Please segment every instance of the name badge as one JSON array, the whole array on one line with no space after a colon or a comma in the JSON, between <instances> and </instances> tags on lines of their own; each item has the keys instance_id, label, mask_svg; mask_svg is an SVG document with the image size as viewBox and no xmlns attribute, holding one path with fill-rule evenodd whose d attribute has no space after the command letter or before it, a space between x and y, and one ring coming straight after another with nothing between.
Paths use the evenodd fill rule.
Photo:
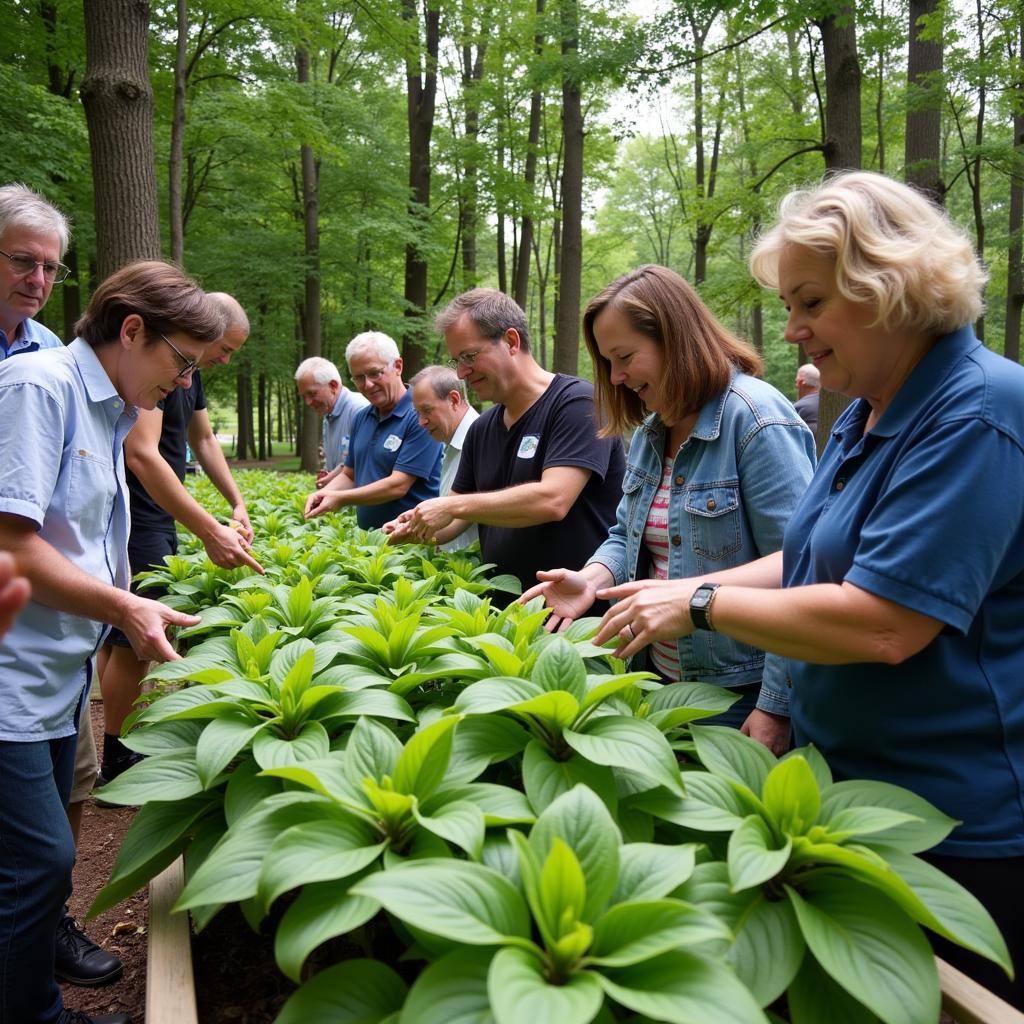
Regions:
<instances>
[{"instance_id":1,"label":"name badge","mask_svg":"<svg viewBox=\"0 0 1024 1024\"><path fill-rule=\"evenodd\" d=\"M394 452L398 450L402 443L402 438L394 434L392 434L387 437L383 443L384 449L390 452Z\"/></svg>"},{"instance_id":2,"label":"name badge","mask_svg":"<svg viewBox=\"0 0 1024 1024\"><path fill-rule=\"evenodd\" d=\"M517 454L517 457L523 459L533 459L539 446L539 435L524 435L521 440Z\"/></svg>"}]
</instances>

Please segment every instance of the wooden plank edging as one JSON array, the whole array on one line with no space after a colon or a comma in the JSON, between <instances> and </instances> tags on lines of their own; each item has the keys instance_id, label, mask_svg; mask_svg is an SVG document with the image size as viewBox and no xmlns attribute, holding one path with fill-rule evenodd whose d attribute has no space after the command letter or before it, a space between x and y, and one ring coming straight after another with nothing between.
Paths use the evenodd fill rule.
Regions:
<instances>
[{"instance_id":1,"label":"wooden plank edging","mask_svg":"<svg viewBox=\"0 0 1024 1024\"><path fill-rule=\"evenodd\" d=\"M146 1005L146 1024L198 1024L192 964L190 920L188 913L171 914L171 908L181 893L184 882L183 863L180 857L150 882L149 899Z\"/></svg>"},{"instance_id":2,"label":"wooden plank edging","mask_svg":"<svg viewBox=\"0 0 1024 1024\"><path fill-rule=\"evenodd\" d=\"M1024 1015L972 979L941 959L936 958L942 995L942 1009L960 1024L1024 1024Z\"/></svg>"}]
</instances>

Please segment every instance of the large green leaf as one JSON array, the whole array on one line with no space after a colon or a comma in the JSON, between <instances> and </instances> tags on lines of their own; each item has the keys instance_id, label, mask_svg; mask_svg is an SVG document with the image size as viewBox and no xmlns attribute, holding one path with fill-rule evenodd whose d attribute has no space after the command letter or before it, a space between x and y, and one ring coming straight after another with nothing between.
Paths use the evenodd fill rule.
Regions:
<instances>
[{"instance_id":1,"label":"large green leaf","mask_svg":"<svg viewBox=\"0 0 1024 1024\"><path fill-rule=\"evenodd\" d=\"M487 988L488 973L493 954L490 949L466 948L449 953L430 965L420 973L410 990L399 1019L400 1024L495 1024Z\"/></svg>"},{"instance_id":2,"label":"large green leaf","mask_svg":"<svg viewBox=\"0 0 1024 1024\"><path fill-rule=\"evenodd\" d=\"M668 895L689 878L695 866L696 843L673 846L653 843L638 842L625 844L620 849L620 868L616 888L610 902L614 904L629 900L658 900Z\"/></svg>"},{"instance_id":3,"label":"large green leaf","mask_svg":"<svg viewBox=\"0 0 1024 1024\"><path fill-rule=\"evenodd\" d=\"M820 795L816 778L808 762L802 757L794 757L778 762L770 771L763 786L762 799L768 816L777 828L791 835L804 833L816 822L820 809Z\"/></svg>"},{"instance_id":4,"label":"large green leaf","mask_svg":"<svg viewBox=\"0 0 1024 1024\"><path fill-rule=\"evenodd\" d=\"M330 967L316 975L289 998L276 1019L275 1024L309 1024L328 1021L332 1024L383 1024L386 1018L400 1009L406 995L406 985L395 971L376 960L355 959Z\"/></svg>"},{"instance_id":5,"label":"large green leaf","mask_svg":"<svg viewBox=\"0 0 1024 1024\"><path fill-rule=\"evenodd\" d=\"M564 736L566 743L583 756L598 764L624 768L641 775L681 795L684 791L676 758L663 734L648 722L623 716L610 715L592 719L579 731L566 729Z\"/></svg>"},{"instance_id":6,"label":"large green leaf","mask_svg":"<svg viewBox=\"0 0 1024 1024\"><path fill-rule=\"evenodd\" d=\"M879 1018L834 981L820 966L813 956L807 954L786 995L791 1024L821 1024L826 1021L830 1024L879 1024Z\"/></svg>"},{"instance_id":7,"label":"large green leaf","mask_svg":"<svg viewBox=\"0 0 1024 1024\"><path fill-rule=\"evenodd\" d=\"M492 763L503 761L520 753L529 741L529 734L516 720L500 715L470 717L463 720L453 738L452 753L447 776L450 781L469 782L475 779Z\"/></svg>"},{"instance_id":8,"label":"large green leaf","mask_svg":"<svg viewBox=\"0 0 1024 1024\"><path fill-rule=\"evenodd\" d=\"M171 753L194 749L201 733L205 727L205 723L198 721L169 721L150 724L144 729L134 731L121 738L123 744L132 750L148 755Z\"/></svg>"},{"instance_id":9,"label":"large green leaf","mask_svg":"<svg viewBox=\"0 0 1024 1024\"><path fill-rule=\"evenodd\" d=\"M452 731L462 718L454 715L441 718L416 732L406 744L395 766L394 779L395 787L399 792L417 796L420 800L429 797L441 783L450 758L452 743Z\"/></svg>"},{"instance_id":10,"label":"large green leaf","mask_svg":"<svg viewBox=\"0 0 1024 1024\"><path fill-rule=\"evenodd\" d=\"M838 875L826 875L804 882L802 895L787 885L787 891L809 949L825 971L858 1001L864 1004L888 1024L916 1024L937 1019L940 1005L939 983L933 954L919 928L890 900L871 887Z\"/></svg>"},{"instance_id":11,"label":"large green leaf","mask_svg":"<svg viewBox=\"0 0 1024 1024\"><path fill-rule=\"evenodd\" d=\"M742 734L739 730L720 726L695 726L691 730L698 758L708 771L746 787L756 796L760 796L769 773L777 762L775 757L760 743Z\"/></svg>"},{"instance_id":12,"label":"large green leaf","mask_svg":"<svg viewBox=\"0 0 1024 1024\"><path fill-rule=\"evenodd\" d=\"M663 732L691 722L716 715L728 710L739 699L739 695L725 687L697 682L681 682L662 686L644 697L648 707L647 719Z\"/></svg>"},{"instance_id":13,"label":"large green leaf","mask_svg":"<svg viewBox=\"0 0 1024 1024\"><path fill-rule=\"evenodd\" d=\"M415 721L415 715L408 703L396 694L380 689L368 688L360 691L341 693L331 703L329 712L319 716L322 722L342 717L372 716L409 722Z\"/></svg>"},{"instance_id":14,"label":"large green leaf","mask_svg":"<svg viewBox=\"0 0 1024 1024\"><path fill-rule=\"evenodd\" d=\"M642 794L629 800L631 805L658 818L693 830L711 832L729 832L738 827L751 812L750 808L740 797L732 785L724 779L706 772L685 772L686 795L681 796L663 790Z\"/></svg>"},{"instance_id":15,"label":"large green leaf","mask_svg":"<svg viewBox=\"0 0 1024 1024\"><path fill-rule=\"evenodd\" d=\"M505 710L511 706L538 696L543 691L537 683L523 678L504 676L494 676L472 684L464 689L457 698L454 706L456 710L468 714L487 714Z\"/></svg>"},{"instance_id":16,"label":"large green leaf","mask_svg":"<svg viewBox=\"0 0 1024 1024\"><path fill-rule=\"evenodd\" d=\"M365 778L380 780L386 775L393 775L398 760L402 752L402 744L389 728L371 718L363 717L358 720L349 737L345 750L345 771L350 781L358 786Z\"/></svg>"},{"instance_id":17,"label":"large green leaf","mask_svg":"<svg viewBox=\"0 0 1024 1024\"><path fill-rule=\"evenodd\" d=\"M497 1024L523 1024L526 1020L533 1024L589 1024L599 1012L604 998L600 983L595 975L585 971L573 972L563 984L552 984L546 979L541 962L527 950L507 948L498 952L492 960L488 976L488 993Z\"/></svg>"},{"instance_id":18,"label":"large green leaf","mask_svg":"<svg viewBox=\"0 0 1024 1024\"><path fill-rule=\"evenodd\" d=\"M423 828L463 849L474 859L479 859L483 844L485 831L485 818L482 809L470 800L449 802L437 807L431 815L422 814L414 804L412 810L416 819Z\"/></svg>"},{"instance_id":19,"label":"large green leaf","mask_svg":"<svg viewBox=\"0 0 1024 1024\"><path fill-rule=\"evenodd\" d=\"M838 811L851 807L878 806L902 812L920 820L898 825L874 836L874 840L910 853L917 853L931 848L946 838L958 822L942 813L926 800L907 790L888 783L869 780L850 780L833 784L822 795L820 821L826 825Z\"/></svg>"},{"instance_id":20,"label":"large green leaf","mask_svg":"<svg viewBox=\"0 0 1024 1024\"><path fill-rule=\"evenodd\" d=\"M629 967L606 970L600 979L607 994L619 1004L655 1020L683 1024L767 1024L766 1018L751 994L730 969L711 959L690 952L674 951Z\"/></svg>"},{"instance_id":21,"label":"large green leaf","mask_svg":"<svg viewBox=\"0 0 1024 1024\"><path fill-rule=\"evenodd\" d=\"M253 757L263 770L296 765L326 757L330 751L330 741L325 728L318 720L305 721L295 736L285 737L280 735L272 728L265 728L257 732L253 741Z\"/></svg>"},{"instance_id":22,"label":"large green leaf","mask_svg":"<svg viewBox=\"0 0 1024 1024\"><path fill-rule=\"evenodd\" d=\"M596 764L574 752L566 759L556 759L547 748L537 740L532 740L525 748L522 767L523 785L531 806L538 814L561 796L579 784L585 785L598 794L608 807L614 810L617 800L615 777L611 769L603 765Z\"/></svg>"},{"instance_id":23,"label":"large green leaf","mask_svg":"<svg viewBox=\"0 0 1024 1024\"><path fill-rule=\"evenodd\" d=\"M554 636L542 649L533 667L530 678L545 692L564 691L580 702L584 699L586 688L586 670L582 659L570 643L561 636Z\"/></svg>"},{"instance_id":24,"label":"large green leaf","mask_svg":"<svg viewBox=\"0 0 1024 1024\"><path fill-rule=\"evenodd\" d=\"M557 837L573 850L582 868L586 886L586 900L583 913L583 921L592 921L614 892L618 873L621 836L604 803L586 786L579 785L560 797L539 816L530 834L529 843L541 865L545 862Z\"/></svg>"},{"instance_id":25,"label":"large green leaf","mask_svg":"<svg viewBox=\"0 0 1024 1024\"><path fill-rule=\"evenodd\" d=\"M345 934L365 923L378 913L381 904L371 898L349 894L350 878L337 881L306 885L289 906L275 932L275 955L278 965L284 974L297 983L300 979L303 964L311 952L328 939Z\"/></svg>"},{"instance_id":26,"label":"large green leaf","mask_svg":"<svg viewBox=\"0 0 1024 1024\"><path fill-rule=\"evenodd\" d=\"M655 901L639 901L616 904L600 917L595 926L593 940L588 959L599 965L610 967L629 966L681 947L700 944L710 941L731 938L731 933L725 924L711 913L679 900L664 899Z\"/></svg>"},{"instance_id":27,"label":"large green leaf","mask_svg":"<svg viewBox=\"0 0 1024 1024\"><path fill-rule=\"evenodd\" d=\"M463 786L447 787L419 806L424 815L433 815L438 808L455 801L468 801L480 808L484 815L486 825L491 826L534 822L535 815L524 793L516 789L492 783L471 783Z\"/></svg>"},{"instance_id":28,"label":"large green leaf","mask_svg":"<svg viewBox=\"0 0 1024 1024\"><path fill-rule=\"evenodd\" d=\"M237 713L211 720L199 737L195 754L196 768L202 784L208 788L240 751L244 749L261 730L267 726L267 722L239 708Z\"/></svg>"},{"instance_id":29,"label":"large green leaf","mask_svg":"<svg viewBox=\"0 0 1024 1024\"><path fill-rule=\"evenodd\" d=\"M730 835L727 860L732 890L737 892L759 885L779 875L788 862L793 842L787 837L781 846L775 846L775 838L765 820L756 815L751 815Z\"/></svg>"},{"instance_id":30,"label":"large green leaf","mask_svg":"<svg viewBox=\"0 0 1024 1024\"><path fill-rule=\"evenodd\" d=\"M114 804L139 805L154 800L165 802L186 799L202 792L205 788L198 774L195 757L186 751L148 757L133 766L121 775L103 787L103 800Z\"/></svg>"},{"instance_id":31,"label":"large green leaf","mask_svg":"<svg viewBox=\"0 0 1024 1024\"><path fill-rule=\"evenodd\" d=\"M541 722L554 734L568 728L576 719L580 711L580 705L574 696L564 691L547 691L515 704L509 705L507 710L522 716L528 716Z\"/></svg>"},{"instance_id":32,"label":"large green leaf","mask_svg":"<svg viewBox=\"0 0 1024 1024\"><path fill-rule=\"evenodd\" d=\"M529 916L521 895L509 881L483 865L452 860L426 859L407 863L363 879L350 891L376 900L399 919L430 933L471 945L492 945L504 943L510 938L526 938L530 933Z\"/></svg>"},{"instance_id":33,"label":"large green leaf","mask_svg":"<svg viewBox=\"0 0 1024 1024\"><path fill-rule=\"evenodd\" d=\"M767 1006L776 1000L789 986L804 959L805 943L792 907L786 899L767 899L762 893L757 893L752 903L743 910L733 926L736 932L735 940L727 955L727 960L761 1005Z\"/></svg>"}]
</instances>

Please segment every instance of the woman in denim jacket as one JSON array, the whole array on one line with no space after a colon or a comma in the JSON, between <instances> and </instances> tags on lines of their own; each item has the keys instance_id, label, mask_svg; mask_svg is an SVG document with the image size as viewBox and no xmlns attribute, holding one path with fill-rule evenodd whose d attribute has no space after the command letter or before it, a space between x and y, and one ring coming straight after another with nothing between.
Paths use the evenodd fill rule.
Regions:
<instances>
[{"instance_id":1,"label":"woman in denim jacket","mask_svg":"<svg viewBox=\"0 0 1024 1024\"><path fill-rule=\"evenodd\" d=\"M523 601L542 594L562 626L586 613L601 588L645 578L672 579L694 577L714 579L715 573L780 549L785 527L814 470L814 438L787 398L754 375L763 369L758 354L730 334L714 317L695 292L675 271L651 264L615 280L589 303L584 318L584 335L594 363L596 401L606 437L635 426L616 522L606 540L580 572L558 569L537 574L542 583L523 594ZM788 694L784 661L719 633L701 631L686 637L658 642L647 649L649 666L667 679L698 679L733 689L741 699L715 721L740 727L780 753L788 746Z\"/></svg>"}]
</instances>

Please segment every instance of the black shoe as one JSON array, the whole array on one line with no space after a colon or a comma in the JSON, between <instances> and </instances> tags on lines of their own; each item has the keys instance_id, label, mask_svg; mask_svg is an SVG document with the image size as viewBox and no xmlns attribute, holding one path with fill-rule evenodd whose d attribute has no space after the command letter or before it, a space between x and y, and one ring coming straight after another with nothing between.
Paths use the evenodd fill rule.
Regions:
<instances>
[{"instance_id":1,"label":"black shoe","mask_svg":"<svg viewBox=\"0 0 1024 1024\"><path fill-rule=\"evenodd\" d=\"M58 980L81 986L100 986L113 982L122 975L122 964L117 956L92 942L69 914L65 913L58 924L55 941L54 974ZM108 1018L114 1022L120 1018Z\"/></svg>"},{"instance_id":2,"label":"black shoe","mask_svg":"<svg viewBox=\"0 0 1024 1024\"><path fill-rule=\"evenodd\" d=\"M90 1016L81 1011L75 1011L64 1008L57 1024L131 1024L131 1017L127 1014L121 1013L96 1016Z\"/></svg>"},{"instance_id":3,"label":"black shoe","mask_svg":"<svg viewBox=\"0 0 1024 1024\"><path fill-rule=\"evenodd\" d=\"M129 751L126 755L115 760L110 761L104 760L98 773L95 785L96 791L118 777L134 765L143 760L145 755L134 751ZM96 805L105 808L116 808L124 805L107 802L94 795Z\"/></svg>"}]
</instances>

